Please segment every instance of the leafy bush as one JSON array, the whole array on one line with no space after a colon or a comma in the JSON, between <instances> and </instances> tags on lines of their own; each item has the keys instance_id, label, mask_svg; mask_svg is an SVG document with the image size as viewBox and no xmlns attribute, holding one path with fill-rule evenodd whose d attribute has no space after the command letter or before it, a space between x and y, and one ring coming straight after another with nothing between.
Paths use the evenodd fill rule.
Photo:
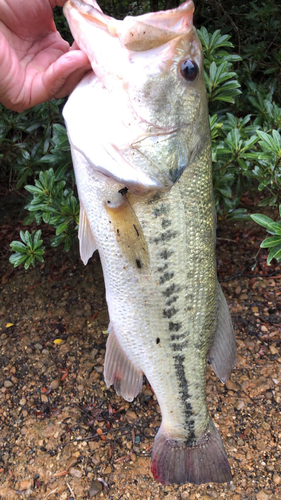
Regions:
<instances>
[{"instance_id":1,"label":"leafy bush","mask_svg":"<svg viewBox=\"0 0 281 500\"><path fill-rule=\"evenodd\" d=\"M216 208L220 218L238 219L248 217L247 210L240 204L243 193L247 190L258 200L259 206L276 206L280 205L281 163L281 141L280 137L281 121L281 80L280 75L281 53L281 22L275 0L263 5L254 0L248 4L226 1L222 4L220 0L197 0L196 5L197 24L202 26L198 32L205 53L205 79L209 103L212 143L213 177ZM56 233L51 239L51 247L63 243L66 251L77 237L79 206L71 164L70 150L61 114L63 100L39 105L27 112L16 114L1 107L0 136L2 171L12 186L19 189L27 183L26 189L31 195L26 206L29 214L24 221L25 224L44 222L52 226ZM177 6L177 0L138 1L128 4L126 0L115 3L106 2L101 6L106 13L121 18L127 13L134 15L152 10L169 8ZM11 246L16 253L10 259L15 266L23 262L26 268L37 260L33 250L41 237L26 231L21 242L13 242ZM267 227L275 239L263 242L263 246L272 244L268 262L279 257L277 223ZM58 10L56 14L56 21L66 38L67 27ZM257 214L251 217L257 222L270 224L264 216ZM40 249L38 261L43 260L43 247L41 243L36 249ZM233 50L239 51L239 56Z\"/></svg>"},{"instance_id":2,"label":"leafy bush","mask_svg":"<svg viewBox=\"0 0 281 500\"><path fill-rule=\"evenodd\" d=\"M255 222L266 228L269 233L274 236L267 238L261 243L261 247L270 249L269 254L267 260L267 264L269 265L274 257L277 261L281 261L281 221L277 222L274 221L270 218L264 215L260 214L252 214L251 217ZM281 206L279 206L279 212L281 217Z\"/></svg>"}]
</instances>

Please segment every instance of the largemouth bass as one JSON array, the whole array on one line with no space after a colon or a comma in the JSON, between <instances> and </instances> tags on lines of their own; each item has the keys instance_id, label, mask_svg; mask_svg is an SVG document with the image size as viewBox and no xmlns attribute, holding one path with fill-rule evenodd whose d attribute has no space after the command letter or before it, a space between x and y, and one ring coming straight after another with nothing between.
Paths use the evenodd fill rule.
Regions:
<instances>
[{"instance_id":1,"label":"largemouth bass","mask_svg":"<svg viewBox=\"0 0 281 500\"><path fill-rule=\"evenodd\" d=\"M235 364L236 346L232 324L226 301L217 280L215 258L215 218L211 174L211 144L201 45L192 22L194 6L190 0L175 9L117 20L104 14L94 1L70 0L65 4L64 11L75 40L91 61L94 72L86 76L73 92L63 110L70 141L81 209L79 227L80 254L84 264L98 248L103 269L110 320L104 371L107 387L113 384L117 393L130 402L141 391L144 372L155 393L162 412L162 422L154 441L151 467L155 478L163 484L226 482L232 479L231 472L221 438L208 413L205 392L207 359L221 381L225 382Z\"/></svg>"}]
</instances>

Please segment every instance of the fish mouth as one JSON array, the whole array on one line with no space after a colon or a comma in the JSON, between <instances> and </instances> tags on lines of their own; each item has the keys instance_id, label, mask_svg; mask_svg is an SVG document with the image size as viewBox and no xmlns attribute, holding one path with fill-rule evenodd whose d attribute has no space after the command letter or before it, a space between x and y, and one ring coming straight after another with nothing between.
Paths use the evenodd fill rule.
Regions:
<instances>
[{"instance_id":1,"label":"fish mouth","mask_svg":"<svg viewBox=\"0 0 281 500\"><path fill-rule=\"evenodd\" d=\"M136 51L141 51L153 49L183 35L193 27L193 19L194 5L192 0L188 0L177 8L164 11L160 11L141 15L136 17L130 16L125 17L123 21L117 20L103 13L99 6L95 0L89 0L86 3L82 0L68 0L64 7L64 14L69 22L71 18L73 9L81 16L96 27L105 31L109 34L120 39L121 45L129 50Z\"/></svg>"}]
</instances>

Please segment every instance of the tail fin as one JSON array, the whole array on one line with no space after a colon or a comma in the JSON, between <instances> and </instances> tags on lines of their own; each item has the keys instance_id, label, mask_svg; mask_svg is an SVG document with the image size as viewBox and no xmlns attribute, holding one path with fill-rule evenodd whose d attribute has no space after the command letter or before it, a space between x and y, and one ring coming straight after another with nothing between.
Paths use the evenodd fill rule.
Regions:
<instances>
[{"instance_id":1,"label":"tail fin","mask_svg":"<svg viewBox=\"0 0 281 500\"><path fill-rule=\"evenodd\" d=\"M166 435L161 426L155 438L152 454L151 469L155 479L164 485L171 484L182 484L187 482L195 484L199 484L211 482L223 483L228 482L232 479L231 471L223 444L219 434L211 419L209 426L205 434L196 442L192 446L188 446L184 441L173 439Z\"/></svg>"}]
</instances>

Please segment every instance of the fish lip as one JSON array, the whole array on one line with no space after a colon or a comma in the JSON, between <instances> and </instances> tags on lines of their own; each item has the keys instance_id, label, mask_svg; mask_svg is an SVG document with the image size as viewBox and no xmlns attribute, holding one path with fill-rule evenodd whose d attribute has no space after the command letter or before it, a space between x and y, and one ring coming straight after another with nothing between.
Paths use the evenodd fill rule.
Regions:
<instances>
[{"instance_id":1,"label":"fish lip","mask_svg":"<svg viewBox=\"0 0 281 500\"><path fill-rule=\"evenodd\" d=\"M125 16L124 19L128 18L141 21L146 23L151 13L156 18L151 21L148 21L148 25L159 27L160 29L164 29L168 32L173 33L175 38L184 34L187 30L187 25L183 22L179 26L179 19L176 18L181 15L182 12L191 13L190 21L188 23L190 29L193 26L192 17L195 8L193 0L188 0L175 8L134 16ZM95 0L90 0L91 4L82 0L68 0L63 7L64 14L69 13L70 9L74 9L83 17L94 24L98 24L100 28L107 30L110 34L118 36L118 26L123 22L103 13L100 7ZM168 22L165 27L165 18L169 18ZM174 24L171 22L174 17Z\"/></svg>"}]
</instances>

